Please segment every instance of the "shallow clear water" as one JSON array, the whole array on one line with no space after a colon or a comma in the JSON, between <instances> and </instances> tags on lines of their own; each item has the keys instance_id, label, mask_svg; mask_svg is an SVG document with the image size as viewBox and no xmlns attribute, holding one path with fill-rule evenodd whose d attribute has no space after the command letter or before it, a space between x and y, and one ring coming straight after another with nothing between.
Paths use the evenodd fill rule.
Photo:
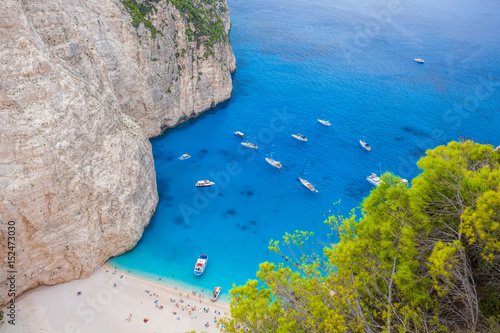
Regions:
<instances>
[{"instance_id":1,"label":"shallow clear water","mask_svg":"<svg viewBox=\"0 0 500 333\"><path fill-rule=\"evenodd\" d=\"M218 284L226 294L233 283L238 285L255 276L259 262L280 260L267 249L268 242L295 230L316 231L314 243L329 242L323 222L331 211L346 214L369 194L373 186L365 180L372 172L389 171L409 179L420 173L415 164L428 148L464 137L483 143L500 144L500 37L500 3L493 1L412 1L250 0L229 0L232 24L231 41L238 65L234 80L234 93L230 101L152 141L160 200L157 212L135 249L110 261L114 265L151 278L200 289L211 289ZM196 259L202 252L210 257L207 269L201 277L194 277L193 270ZM310 193L296 180L309 156L310 158L304 177L316 186L320 193ZM245 131L249 140L259 145L258 151L240 147L240 140L232 134L235 130ZM272 167L263 160L272 138L272 155L285 166L281 171ZM292 139L291 132L300 119L299 131L310 139L307 143ZM194 188L195 181L202 179L214 180L217 186L206 189ZM329 129L315 120L324 106L324 117L333 124ZM363 136L372 146L372 152L363 151L358 142ZM179 161L177 157L185 153L192 154L191 160ZM426 59L423 65L413 62L414 57Z\"/></svg>"}]
</instances>

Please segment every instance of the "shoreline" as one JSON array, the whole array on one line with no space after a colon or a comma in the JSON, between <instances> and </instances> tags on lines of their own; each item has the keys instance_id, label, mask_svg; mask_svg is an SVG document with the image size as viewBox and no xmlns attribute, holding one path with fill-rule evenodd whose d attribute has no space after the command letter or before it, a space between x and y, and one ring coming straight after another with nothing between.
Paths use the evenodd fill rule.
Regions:
<instances>
[{"instance_id":1,"label":"shoreline","mask_svg":"<svg viewBox=\"0 0 500 333\"><path fill-rule=\"evenodd\" d=\"M229 316L230 308L228 303L209 300L213 290L195 294L191 291L168 284L152 281L115 268L106 262L88 278L76 280L52 286L42 285L28 291L16 298L16 315L15 326L9 324L5 321L0 326L0 332L70 332L79 333L90 332L211 332L223 332L219 319Z\"/></svg>"},{"instance_id":2,"label":"shoreline","mask_svg":"<svg viewBox=\"0 0 500 333\"><path fill-rule=\"evenodd\" d=\"M200 298L193 297L192 290L188 291L185 286L188 285L180 280L180 286L175 286L177 285L170 283L175 279L163 280L159 280L163 282L159 282L155 279L150 278L138 275L128 271L126 272L121 268L119 268L110 264L108 259L101 267L105 267L111 271L117 271L121 275L127 276L130 279L147 283L157 286L159 288L163 288L172 293L178 294L181 293L181 296L191 295L189 299L195 299L199 300ZM196 296L200 294L200 293L205 296L200 299L207 304L215 304L215 302L211 302L210 298L212 294L213 290L205 291L204 289L200 289L203 291L197 291ZM229 313L230 307L229 301L223 299L219 297L216 301L219 307L226 308ZM195 289L198 288L194 286L189 286Z\"/></svg>"}]
</instances>

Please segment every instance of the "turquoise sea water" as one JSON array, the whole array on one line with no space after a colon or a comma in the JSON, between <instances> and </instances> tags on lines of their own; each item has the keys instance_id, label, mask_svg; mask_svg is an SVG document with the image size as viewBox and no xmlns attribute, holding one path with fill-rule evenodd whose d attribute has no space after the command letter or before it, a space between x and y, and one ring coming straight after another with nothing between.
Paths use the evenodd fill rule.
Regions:
<instances>
[{"instance_id":1,"label":"turquoise sea water","mask_svg":"<svg viewBox=\"0 0 500 333\"><path fill-rule=\"evenodd\" d=\"M409 180L420 173L415 164L427 149L463 137L482 143L500 145L500 3L493 0L424 1L340 0L228 0L232 22L231 41L238 65L234 80L234 92L231 100L215 109L152 140L160 200L157 212L135 249L110 261L115 265L141 275L187 287L210 289L221 285L226 296L232 284L242 284L254 277L260 262L280 260L266 248L270 239L281 239L285 232L307 230L315 232L314 243L330 242L323 222L331 211L346 214L369 194L372 186L365 178L373 172L390 171ZM195 261L202 252L210 257L207 269L201 277L194 277L193 270ZM310 156L305 178L318 187L319 193L310 193L296 179ZM235 130L245 131L249 140L258 144L258 151L240 147L240 140L232 134ZM285 165L281 171L264 162L265 153L273 139L273 157ZM299 130L310 139L306 144L291 138L291 132L300 119ZM194 188L195 181L208 178L218 184L208 189ZM317 123L316 118L324 106L324 117L333 124L329 128ZM363 136L373 146L371 153L363 150L358 142ZM179 161L177 157L185 153L192 154L191 160ZM426 59L423 65L413 62L414 57Z\"/></svg>"}]
</instances>

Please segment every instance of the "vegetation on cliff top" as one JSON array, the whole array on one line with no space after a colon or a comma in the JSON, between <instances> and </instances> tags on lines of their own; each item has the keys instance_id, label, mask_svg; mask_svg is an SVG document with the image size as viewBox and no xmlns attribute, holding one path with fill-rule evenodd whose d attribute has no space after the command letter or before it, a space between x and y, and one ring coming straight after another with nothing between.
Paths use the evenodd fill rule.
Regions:
<instances>
[{"instance_id":1,"label":"vegetation on cliff top","mask_svg":"<svg viewBox=\"0 0 500 333\"><path fill-rule=\"evenodd\" d=\"M179 11L181 15L186 21L186 34L189 41L196 41L198 45L202 44L207 48L207 52L213 55L213 45L218 42L227 41L228 37L220 14L228 10L223 0L166 0L171 2ZM123 4L132 17L132 25L137 28L141 22L151 33L151 37L155 38L157 34L162 34L161 30L157 29L148 19L149 13L158 11L155 6L162 0L146 0L139 2L136 0L122 0Z\"/></svg>"},{"instance_id":2,"label":"vegetation on cliff top","mask_svg":"<svg viewBox=\"0 0 500 333\"><path fill-rule=\"evenodd\" d=\"M142 22L148 30L150 30L152 38L156 38L156 34L162 34L161 30L157 29L147 18L150 12L156 11L155 3L156 4L161 0L146 0L142 2L138 2L135 0L121 0L124 6L132 17L132 24L136 29Z\"/></svg>"},{"instance_id":3,"label":"vegetation on cliff top","mask_svg":"<svg viewBox=\"0 0 500 333\"><path fill-rule=\"evenodd\" d=\"M389 174L383 176L383 183L371 192L362 204L362 217L357 219L353 212L348 218L332 216L327 222L339 239L338 243L326 246L321 254L315 253L309 239L312 234L306 231L284 236L284 242L271 241L270 249L284 257L284 264L262 263L257 274L258 280L252 280L231 290L231 319L226 321L228 333L248 329L253 332L446 332L450 331L473 332L499 331L500 298L500 152L487 145L481 145L468 141L462 143L452 142L429 151L417 164L424 172L413 180L411 188L399 183L400 179Z\"/></svg>"}]
</instances>

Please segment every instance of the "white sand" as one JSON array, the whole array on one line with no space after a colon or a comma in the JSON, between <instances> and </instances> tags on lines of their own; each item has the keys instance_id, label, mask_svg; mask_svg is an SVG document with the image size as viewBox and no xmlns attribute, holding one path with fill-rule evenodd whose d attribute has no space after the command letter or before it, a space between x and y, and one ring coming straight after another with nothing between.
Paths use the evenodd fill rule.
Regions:
<instances>
[{"instance_id":1,"label":"white sand","mask_svg":"<svg viewBox=\"0 0 500 333\"><path fill-rule=\"evenodd\" d=\"M16 326L9 325L6 321L0 325L0 332L48 332L52 333L63 332L68 333L101 332L221 332L214 321L214 316L218 320L229 312L229 305L218 300L214 303L210 301L211 291L206 291L200 303L199 294L193 295L190 290L188 299L186 291L178 290L116 270L105 264L89 278L53 286L41 286L27 292L16 299ZM163 305L163 310L156 307L154 303L157 299L159 305ZM196 310L189 313L188 308L196 306ZM170 303L170 298L175 299L174 303ZM202 310L209 307L208 313ZM132 314L130 322L126 319ZM77 296L77 291L81 291L81 295ZM210 327L204 327L208 321ZM215 315L214 310L221 313ZM147 323L142 320L149 319ZM149 289L150 293L144 291Z\"/></svg>"}]
</instances>

